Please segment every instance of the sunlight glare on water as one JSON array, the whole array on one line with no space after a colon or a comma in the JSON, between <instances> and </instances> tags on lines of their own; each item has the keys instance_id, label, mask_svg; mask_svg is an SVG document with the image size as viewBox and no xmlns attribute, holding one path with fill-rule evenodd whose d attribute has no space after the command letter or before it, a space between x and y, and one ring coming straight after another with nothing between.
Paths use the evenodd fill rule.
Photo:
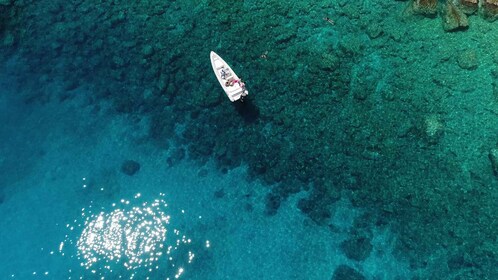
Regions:
<instances>
[{"instance_id":1,"label":"sunlight glare on water","mask_svg":"<svg viewBox=\"0 0 498 280\"><path fill-rule=\"evenodd\" d=\"M82 227L81 233L78 238L71 239L68 234L65 241L60 243L59 250L63 256L64 251L69 243L77 248L75 257L79 260L82 267L92 275L98 275L100 279L147 279L151 277L161 277L161 279L177 279L185 273L186 267L194 260L195 254L191 249L192 240L170 225L171 216L167 213L168 205L162 198L156 199L151 202L138 202L141 194L137 194L132 201L122 199L119 204L113 203L111 209L102 209L97 213L93 213L91 204L88 208L83 208L81 216L84 221L80 227L67 225L68 229L72 231ZM77 279L86 279L83 275Z\"/></svg>"}]
</instances>

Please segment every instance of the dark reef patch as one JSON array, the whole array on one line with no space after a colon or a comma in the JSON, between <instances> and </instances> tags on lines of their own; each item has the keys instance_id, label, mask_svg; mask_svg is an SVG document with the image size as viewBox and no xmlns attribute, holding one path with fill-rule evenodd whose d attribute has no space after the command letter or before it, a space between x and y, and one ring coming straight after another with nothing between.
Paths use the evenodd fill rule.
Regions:
<instances>
[{"instance_id":1,"label":"dark reef patch","mask_svg":"<svg viewBox=\"0 0 498 280\"><path fill-rule=\"evenodd\" d=\"M219 190L215 191L214 196L215 198L220 199L224 197L225 197L226 194L225 193L224 189L217 189Z\"/></svg>"},{"instance_id":2,"label":"dark reef patch","mask_svg":"<svg viewBox=\"0 0 498 280\"><path fill-rule=\"evenodd\" d=\"M120 169L122 173L127 174L125 175L131 176L135 175L140 169L140 167L141 167L139 163L133 160L125 160L122 164Z\"/></svg>"},{"instance_id":3,"label":"dark reef patch","mask_svg":"<svg viewBox=\"0 0 498 280\"><path fill-rule=\"evenodd\" d=\"M272 216L276 214L281 204L282 200L282 198L276 194L270 193L266 195L266 204L265 213L270 216Z\"/></svg>"},{"instance_id":4,"label":"dark reef patch","mask_svg":"<svg viewBox=\"0 0 498 280\"><path fill-rule=\"evenodd\" d=\"M326 224L327 220L331 218L332 214L329 209L331 204L337 201L340 197L338 193L334 193L334 189L330 186L321 185L315 184L315 186L311 191L310 195L306 198L299 200L297 207L304 213L314 221L320 224Z\"/></svg>"},{"instance_id":5,"label":"dark reef patch","mask_svg":"<svg viewBox=\"0 0 498 280\"><path fill-rule=\"evenodd\" d=\"M369 239L365 237L360 236L358 237L354 237L344 241L341 244L341 248L344 253L349 259L357 261L362 261L366 259L370 254L373 248L371 243Z\"/></svg>"},{"instance_id":6,"label":"dark reef patch","mask_svg":"<svg viewBox=\"0 0 498 280\"><path fill-rule=\"evenodd\" d=\"M184 148L178 147L180 148L177 148L173 151L172 151L170 155L167 159L166 161L168 165L168 166L172 167L171 166L175 165L185 158L186 154L186 152Z\"/></svg>"},{"instance_id":7,"label":"dark reef patch","mask_svg":"<svg viewBox=\"0 0 498 280\"><path fill-rule=\"evenodd\" d=\"M341 265L336 268L336 269L331 279L334 280L366 280L366 277L356 270L346 265Z\"/></svg>"}]
</instances>

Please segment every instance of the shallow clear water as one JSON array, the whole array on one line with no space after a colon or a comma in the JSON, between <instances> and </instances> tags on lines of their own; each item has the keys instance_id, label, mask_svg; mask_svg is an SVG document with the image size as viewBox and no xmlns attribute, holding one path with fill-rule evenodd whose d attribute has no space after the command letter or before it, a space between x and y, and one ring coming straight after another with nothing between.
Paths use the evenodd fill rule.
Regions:
<instances>
[{"instance_id":1,"label":"shallow clear water","mask_svg":"<svg viewBox=\"0 0 498 280\"><path fill-rule=\"evenodd\" d=\"M148 144L136 145L136 140L141 138L141 132L124 117L95 113L80 106L80 99L64 104L27 105L19 103L13 92L4 92L3 106L12 111L4 119L16 119L2 128L3 138L17 140L4 146L3 157L17 172L4 174L3 180L11 182L0 209L2 243L1 258L3 262L0 271L3 279L103 279L177 279L262 279L322 279L330 277L337 264L352 263L340 252L339 243L346 238L354 219L362 210L356 210L345 200L338 201L333 206L335 215L332 220L335 230L331 231L308 220L295 206L297 197L285 202L276 216L265 216L264 197L267 189L257 181L251 180L244 167L233 169L226 174L220 173L210 162L201 166L195 162L184 160L169 168L165 160L167 154ZM396 238L388 232L377 232L373 240L375 254L358 267L364 267L366 275L384 275L390 280L395 275L409 275L408 266L391 255L389 242ZM130 158L140 160L140 170L132 177L119 171L123 160ZM24 163L16 159L25 149L34 150Z\"/></svg>"}]
</instances>

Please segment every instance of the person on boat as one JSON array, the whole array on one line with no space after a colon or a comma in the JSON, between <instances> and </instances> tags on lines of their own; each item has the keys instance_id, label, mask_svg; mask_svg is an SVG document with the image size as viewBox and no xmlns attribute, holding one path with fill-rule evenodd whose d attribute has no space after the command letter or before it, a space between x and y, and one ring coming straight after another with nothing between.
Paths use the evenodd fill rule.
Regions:
<instances>
[{"instance_id":1,"label":"person on boat","mask_svg":"<svg viewBox=\"0 0 498 280\"><path fill-rule=\"evenodd\" d=\"M238 79L229 79L231 80L227 80L225 84L227 86L233 86L234 84L238 84L241 88L245 88L245 84L242 80Z\"/></svg>"},{"instance_id":2,"label":"person on boat","mask_svg":"<svg viewBox=\"0 0 498 280\"><path fill-rule=\"evenodd\" d=\"M232 85L236 83L240 85L239 86L242 88L245 88L245 84L242 80L238 79L236 79L232 81Z\"/></svg>"}]
</instances>

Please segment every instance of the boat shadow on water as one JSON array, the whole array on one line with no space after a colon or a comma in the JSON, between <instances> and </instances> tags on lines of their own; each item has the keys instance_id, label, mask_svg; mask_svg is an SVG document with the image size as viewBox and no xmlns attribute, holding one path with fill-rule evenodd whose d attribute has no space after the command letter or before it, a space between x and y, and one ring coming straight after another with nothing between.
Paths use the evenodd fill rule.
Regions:
<instances>
[{"instance_id":1,"label":"boat shadow on water","mask_svg":"<svg viewBox=\"0 0 498 280\"><path fill-rule=\"evenodd\" d=\"M253 123L258 119L259 115L259 110L252 101L251 99L246 97L243 101L234 102L233 105L240 117L242 117L245 123Z\"/></svg>"}]
</instances>

